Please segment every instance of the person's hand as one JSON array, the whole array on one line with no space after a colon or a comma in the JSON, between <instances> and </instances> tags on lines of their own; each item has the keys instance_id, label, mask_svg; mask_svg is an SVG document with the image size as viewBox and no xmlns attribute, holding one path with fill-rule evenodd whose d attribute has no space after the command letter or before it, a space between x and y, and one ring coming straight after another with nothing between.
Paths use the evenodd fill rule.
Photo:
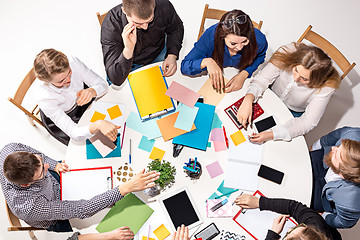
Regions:
<instances>
[{"instance_id":1,"label":"person's hand","mask_svg":"<svg viewBox=\"0 0 360 240\"><path fill-rule=\"evenodd\" d=\"M57 165L55 167L54 171L58 173L59 175L60 173L61 172L65 172L69 171L69 167L65 162L63 159L61 163L57 163Z\"/></svg>"},{"instance_id":2,"label":"person's hand","mask_svg":"<svg viewBox=\"0 0 360 240\"><path fill-rule=\"evenodd\" d=\"M190 238L188 236L188 227L185 227L184 223L183 225L182 223L181 227L178 227L176 233L175 231L172 237L172 240L189 240Z\"/></svg>"},{"instance_id":3,"label":"person's hand","mask_svg":"<svg viewBox=\"0 0 360 240\"><path fill-rule=\"evenodd\" d=\"M81 90L76 94L77 100L76 99L77 103L78 106L82 106L88 103L92 100L92 98L96 97L97 95L96 91L92 88L89 88Z\"/></svg>"},{"instance_id":4,"label":"person's hand","mask_svg":"<svg viewBox=\"0 0 360 240\"><path fill-rule=\"evenodd\" d=\"M124 196L129 193L139 191L155 186L154 180L155 182L158 178L159 180L160 172L154 171L149 172L145 173L145 169L144 169L141 171L128 181L123 184L119 186L119 190L122 196Z\"/></svg>"},{"instance_id":5,"label":"person's hand","mask_svg":"<svg viewBox=\"0 0 360 240\"><path fill-rule=\"evenodd\" d=\"M282 231L286 222L286 219L290 217L289 215L282 215L278 216L278 217L274 219L272 227L272 231L277 232L275 233L280 234Z\"/></svg>"},{"instance_id":6,"label":"person's hand","mask_svg":"<svg viewBox=\"0 0 360 240\"><path fill-rule=\"evenodd\" d=\"M248 76L249 75L247 71L243 70L241 72L236 75L226 84L225 88L227 93L229 93L233 91L237 91L241 89L242 88L244 83Z\"/></svg>"},{"instance_id":7,"label":"person's hand","mask_svg":"<svg viewBox=\"0 0 360 240\"><path fill-rule=\"evenodd\" d=\"M251 135L250 140L250 141L254 143L261 144L265 142L273 139L274 137L273 133L270 129L269 131L265 131L257 134Z\"/></svg>"},{"instance_id":8,"label":"person's hand","mask_svg":"<svg viewBox=\"0 0 360 240\"><path fill-rule=\"evenodd\" d=\"M236 205L237 205L245 209L252 209L259 208L259 198L256 197L252 195L246 194L242 194L242 195L236 198L235 201Z\"/></svg>"},{"instance_id":9,"label":"person's hand","mask_svg":"<svg viewBox=\"0 0 360 240\"><path fill-rule=\"evenodd\" d=\"M212 84L214 88L217 92L225 91L225 84L223 74L221 69L215 61L211 58L204 58L201 63L201 67L202 69L206 67L210 78L212 80Z\"/></svg>"},{"instance_id":10,"label":"person's hand","mask_svg":"<svg viewBox=\"0 0 360 240\"><path fill-rule=\"evenodd\" d=\"M252 118L252 108L253 110L252 104L255 98L253 94L247 94L244 99L238 110L237 114L237 118L238 120L246 130L249 123L251 126Z\"/></svg>"},{"instance_id":11,"label":"person's hand","mask_svg":"<svg viewBox=\"0 0 360 240\"><path fill-rule=\"evenodd\" d=\"M134 234L130 229L129 227L120 227L112 231L105 233L106 237L105 239L123 240L130 240L134 238Z\"/></svg>"},{"instance_id":12,"label":"person's hand","mask_svg":"<svg viewBox=\"0 0 360 240\"><path fill-rule=\"evenodd\" d=\"M89 129L91 134L95 134L99 131L107 137L112 141L115 141L117 137L118 129L122 126L117 126L112 123L105 120L97 120L97 121L91 124L90 123Z\"/></svg>"},{"instance_id":13,"label":"person's hand","mask_svg":"<svg viewBox=\"0 0 360 240\"><path fill-rule=\"evenodd\" d=\"M137 30L134 24L135 23L129 22L124 28L121 36L123 40L124 46L123 54L126 59L128 59L132 58L134 49L137 41Z\"/></svg>"},{"instance_id":14,"label":"person's hand","mask_svg":"<svg viewBox=\"0 0 360 240\"><path fill-rule=\"evenodd\" d=\"M174 75L177 69L177 65L176 60L177 56L173 54L169 54L162 64L163 74L164 77L168 77Z\"/></svg>"}]
</instances>

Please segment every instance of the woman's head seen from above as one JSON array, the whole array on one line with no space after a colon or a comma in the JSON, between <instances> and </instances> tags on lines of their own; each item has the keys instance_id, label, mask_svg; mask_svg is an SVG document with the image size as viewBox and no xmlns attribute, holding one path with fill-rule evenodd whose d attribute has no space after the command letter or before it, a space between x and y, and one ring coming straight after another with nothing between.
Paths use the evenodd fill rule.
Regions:
<instances>
[{"instance_id":1,"label":"woman's head seen from above","mask_svg":"<svg viewBox=\"0 0 360 240\"><path fill-rule=\"evenodd\" d=\"M55 86L59 88L69 86L71 82L72 71L70 67L68 59L65 54L61 52L54 49L44 49L37 55L34 61L34 69L36 77L40 80L50 83Z\"/></svg>"},{"instance_id":2,"label":"woman's head seen from above","mask_svg":"<svg viewBox=\"0 0 360 240\"><path fill-rule=\"evenodd\" d=\"M241 71L252 63L256 55L257 51L257 46L254 28L252 22L250 18L247 14L240 10L233 10L224 14L220 20L215 33L213 59L218 63L219 67L223 68L224 49L225 45L228 47L230 55L234 55L241 51L242 55L241 59L237 67Z\"/></svg>"},{"instance_id":3,"label":"woman's head seen from above","mask_svg":"<svg viewBox=\"0 0 360 240\"><path fill-rule=\"evenodd\" d=\"M281 48L280 51L275 52L269 61L278 67L285 70L292 71L294 77L294 81L302 84L306 84L310 88L321 88L325 86L336 88L340 85L340 78L337 70L333 67L331 58L322 50L315 46L310 46L300 43L295 43L296 49L293 53L288 51L284 48Z\"/></svg>"}]
</instances>

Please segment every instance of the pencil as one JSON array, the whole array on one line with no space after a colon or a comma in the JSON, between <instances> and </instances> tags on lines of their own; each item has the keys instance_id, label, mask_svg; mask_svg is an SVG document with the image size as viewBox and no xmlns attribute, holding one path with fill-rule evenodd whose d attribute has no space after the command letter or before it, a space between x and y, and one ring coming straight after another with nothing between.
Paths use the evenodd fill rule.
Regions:
<instances>
[{"instance_id":1,"label":"pencil","mask_svg":"<svg viewBox=\"0 0 360 240\"><path fill-rule=\"evenodd\" d=\"M123 142L125 133L126 125L126 121L124 125L122 140L121 143L121 149L123 146Z\"/></svg>"}]
</instances>

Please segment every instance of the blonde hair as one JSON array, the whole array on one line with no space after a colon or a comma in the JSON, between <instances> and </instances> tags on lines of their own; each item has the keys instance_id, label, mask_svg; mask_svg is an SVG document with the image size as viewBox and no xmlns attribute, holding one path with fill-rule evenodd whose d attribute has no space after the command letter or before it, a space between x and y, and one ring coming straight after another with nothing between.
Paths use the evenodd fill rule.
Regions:
<instances>
[{"instance_id":1,"label":"blonde hair","mask_svg":"<svg viewBox=\"0 0 360 240\"><path fill-rule=\"evenodd\" d=\"M339 165L339 171L341 174L346 180L360 184L360 142L348 139L344 139L340 142L343 148L342 155L342 161Z\"/></svg>"},{"instance_id":2,"label":"blonde hair","mask_svg":"<svg viewBox=\"0 0 360 240\"><path fill-rule=\"evenodd\" d=\"M56 74L62 73L69 69L69 63L68 59L65 54L61 52L54 49L44 49L37 55L34 61L34 69L36 77L40 80L45 81L50 81L53 75Z\"/></svg>"},{"instance_id":3,"label":"blonde hair","mask_svg":"<svg viewBox=\"0 0 360 240\"><path fill-rule=\"evenodd\" d=\"M283 70L290 71L294 66L300 65L304 67L305 69L310 70L310 76L308 86L310 88L321 88L325 86L334 88L338 88L340 84L340 77L336 69L333 67L331 58L322 50L315 46L309 46L302 43L294 43L296 50L293 52L289 52L284 46L277 50L273 55L270 60L271 63Z\"/></svg>"}]
</instances>

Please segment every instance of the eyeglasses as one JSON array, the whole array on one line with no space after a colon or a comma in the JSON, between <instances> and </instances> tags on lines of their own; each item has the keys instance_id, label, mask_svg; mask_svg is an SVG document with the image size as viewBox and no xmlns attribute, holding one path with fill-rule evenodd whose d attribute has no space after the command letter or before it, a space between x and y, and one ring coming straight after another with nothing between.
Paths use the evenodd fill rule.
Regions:
<instances>
[{"instance_id":1,"label":"eyeglasses","mask_svg":"<svg viewBox=\"0 0 360 240\"><path fill-rule=\"evenodd\" d=\"M223 27L225 27L227 29L231 28L233 26L234 22L238 23L239 24L244 24L247 20L247 15L239 15L238 17L230 19L224 20L222 23Z\"/></svg>"},{"instance_id":2,"label":"eyeglasses","mask_svg":"<svg viewBox=\"0 0 360 240\"><path fill-rule=\"evenodd\" d=\"M288 232L286 234L282 239L284 239L289 235L290 235L291 232L300 227L304 227L308 226L304 223L300 223L302 224L299 224L292 229Z\"/></svg>"}]
</instances>

